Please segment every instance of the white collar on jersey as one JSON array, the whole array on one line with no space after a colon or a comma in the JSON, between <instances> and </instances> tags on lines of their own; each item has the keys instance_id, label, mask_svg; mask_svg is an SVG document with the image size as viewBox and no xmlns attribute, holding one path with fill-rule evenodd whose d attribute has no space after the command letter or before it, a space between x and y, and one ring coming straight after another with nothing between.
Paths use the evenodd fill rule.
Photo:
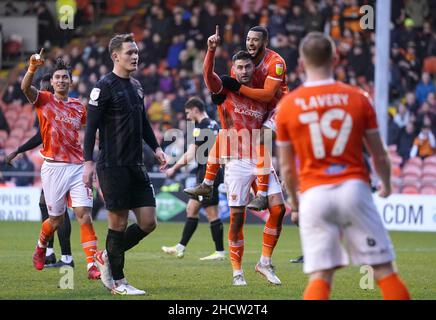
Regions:
<instances>
[{"instance_id":1,"label":"white collar on jersey","mask_svg":"<svg viewBox=\"0 0 436 320\"><path fill-rule=\"evenodd\" d=\"M327 78L329 79L325 79L316 81L310 81L304 82L303 86L308 87L320 86L325 85L329 85L335 83L335 80L332 78Z\"/></svg>"},{"instance_id":2,"label":"white collar on jersey","mask_svg":"<svg viewBox=\"0 0 436 320\"><path fill-rule=\"evenodd\" d=\"M56 102L61 102L66 103L70 102L70 97L67 97L67 100L62 100L58 99L54 93L52 93L53 96Z\"/></svg>"}]
</instances>

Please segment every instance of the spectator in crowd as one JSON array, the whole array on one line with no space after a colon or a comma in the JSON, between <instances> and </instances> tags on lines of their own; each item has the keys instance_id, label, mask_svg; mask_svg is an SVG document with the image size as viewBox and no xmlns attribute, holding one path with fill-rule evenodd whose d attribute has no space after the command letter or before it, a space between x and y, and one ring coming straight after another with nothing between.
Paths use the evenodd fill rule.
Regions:
<instances>
[{"instance_id":1,"label":"spectator in crowd","mask_svg":"<svg viewBox=\"0 0 436 320\"><path fill-rule=\"evenodd\" d=\"M24 152L20 158L15 161L12 169L10 169L11 173L17 172L17 175L11 175L11 179L13 179L17 187L29 186L33 185L34 179L34 174L33 176L34 169L34 165L31 160L27 156L27 152Z\"/></svg>"},{"instance_id":2,"label":"spectator in crowd","mask_svg":"<svg viewBox=\"0 0 436 320\"><path fill-rule=\"evenodd\" d=\"M59 30L52 15L47 6L47 4L41 1L37 6L38 26L38 40L40 46L44 46L47 42L52 43L56 38L58 30Z\"/></svg>"},{"instance_id":3,"label":"spectator in crowd","mask_svg":"<svg viewBox=\"0 0 436 320\"><path fill-rule=\"evenodd\" d=\"M7 174L10 169L9 165L5 162L5 159L6 155L5 150L0 148L0 187L6 185L6 182L10 180L10 178Z\"/></svg>"},{"instance_id":4,"label":"spectator in crowd","mask_svg":"<svg viewBox=\"0 0 436 320\"><path fill-rule=\"evenodd\" d=\"M0 109L0 130L6 131L9 135L10 131L10 128L6 118L1 108Z\"/></svg>"},{"instance_id":5,"label":"spectator in crowd","mask_svg":"<svg viewBox=\"0 0 436 320\"><path fill-rule=\"evenodd\" d=\"M393 119L395 123L396 123L400 130L406 127L406 126L410 121L411 123L411 114L407 109L404 104L400 103L398 107L398 110L396 114Z\"/></svg>"},{"instance_id":6,"label":"spectator in crowd","mask_svg":"<svg viewBox=\"0 0 436 320\"><path fill-rule=\"evenodd\" d=\"M427 97L427 99L426 101L429 105L429 111L435 118L436 114L436 99L435 94L434 92L430 92Z\"/></svg>"},{"instance_id":7,"label":"spectator in crowd","mask_svg":"<svg viewBox=\"0 0 436 320\"><path fill-rule=\"evenodd\" d=\"M419 105L416 99L415 93L412 91L410 91L406 93L404 100L405 100L404 103L406 107L412 114L416 115L418 111L419 107Z\"/></svg>"},{"instance_id":8,"label":"spectator in crowd","mask_svg":"<svg viewBox=\"0 0 436 320\"><path fill-rule=\"evenodd\" d=\"M435 153L436 143L435 137L431 131L431 127L427 125L421 129L421 131L418 136L414 140L412 148L410 152L410 158L418 156L424 159L429 156L431 156Z\"/></svg>"},{"instance_id":9,"label":"spectator in crowd","mask_svg":"<svg viewBox=\"0 0 436 320\"><path fill-rule=\"evenodd\" d=\"M14 16L19 15L19 11L17 7L14 5L13 1L7 1L5 5L5 9L4 14L6 16Z\"/></svg>"},{"instance_id":10,"label":"spectator in crowd","mask_svg":"<svg viewBox=\"0 0 436 320\"><path fill-rule=\"evenodd\" d=\"M416 126L418 131L420 131L423 126L427 125L431 127L436 122L434 114L430 111L430 106L428 102L424 101L421 106L417 114L416 121L415 119Z\"/></svg>"},{"instance_id":11,"label":"spectator in crowd","mask_svg":"<svg viewBox=\"0 0 436 320\"><path fill-rule=\"evenodd\" d=\"M416 88L416 97L419 104L421 104L426 100L429 93L434 93L436 90L434 83L431 80L430 74L426 72L422 72L421 80L418 84Z\"/></svg>"},{"instance_id":12,"label":"spectator in crowd","mask_svg":"<svg viewBox=\"0 0 436 320\"><path fill-rule=\"evenodd\" d=\"M412 148L415 138L415 128L413 122L409 121L404 128L399 132L398 142L396 143L397 147L397 151L398 155L402 157L402 165L406 163L410 156L410 152Z\"/></svg>"},{"instance_id":13,"label":"spectator in crowd","mask_svg":"<svg viewBox=\"0 0 436 320\"><path fill-rule=\"evenodd\" d=\"M424 19L428 16L429 12L428 0L406 0L405 7L405 12L407 16L411 18L414 22L414 27L417 28L422 28L425 20Z\"/></svg>"}]
</instances>

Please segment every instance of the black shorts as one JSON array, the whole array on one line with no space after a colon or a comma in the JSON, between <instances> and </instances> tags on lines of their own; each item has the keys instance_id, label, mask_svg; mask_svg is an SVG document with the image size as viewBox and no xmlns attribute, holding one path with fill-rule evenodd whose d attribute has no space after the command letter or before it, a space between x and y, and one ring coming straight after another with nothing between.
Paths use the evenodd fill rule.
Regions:
<instances>
[{"instance_id":1,"label":"black shorts","mask_svg":"<svg viewBox=\"0 0 436 320\"><path fill-rule=\"evenodd\" d=\"M220 168L218 172L214 181L214 187L212 197L209 199L204 199L200 201L201 204L203 208L209 207L210 206L214 206L218 205L219 201L219 193L218 188L221 183L223 183L224 176L223 173L223 168ZM204 178L206 170L206 167L207 166L203 165L198 167L197 174L196 179L197 177L197 182L198 184L202 182Z\"/></svg>"},{"instance_id":2,"label":"black shorts","mask_svg":"<svg viewBox=\"0 0 436 320\"><path fill-rule=\"evenodd\" d=\"M145 166L126 166L124 167L111 167L97 168L97 173L100 185L104 198L106 210L115 211L145 207L156 207L156 202L154 190L146 170Z\"/></svg>"}]
</instances>

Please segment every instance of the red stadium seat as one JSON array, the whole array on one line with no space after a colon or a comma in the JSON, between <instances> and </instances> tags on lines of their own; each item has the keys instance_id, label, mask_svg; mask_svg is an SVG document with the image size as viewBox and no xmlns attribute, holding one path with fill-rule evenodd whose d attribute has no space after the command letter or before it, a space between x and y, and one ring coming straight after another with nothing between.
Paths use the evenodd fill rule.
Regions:
<instances>
[{"instance_id":1,"label":"red stadium seat","mask_svg":"<svg viewBox=\"0 0 436 320\"><path fill-rule=\"evenodd\" d=\"M113 16L117 16L122 14L125 8L125 0L106 0L106 14Z\"/></svg>"},{"instance_id":2,"label":"red stadium seat","mask_svg":"<svg viewBox=\"0 0 436 320\"><path fill-rule=\"evenodd\" d=\"M8 135L7 131L3 130L0 130L0 138L2 138L7 139Z\"/></svg>"},{"instance_id":3,"label":"red stadium seat","mask_svg":"<svg viewBox=\"0 0 436 320\"><path fill-rule=\"evenodd\" d=\"M22 109L23 113L32 113L33 111L33 106L31 104L27 103L28 104L23 105L23 108Z\"/></svg>"},{"instance_id":4,"label":"red stadium seat","mask_svg":"<svg viewBox=\"0 0 436 320\"><path fill-rule=\"evenodd\" d=\"M400 193L405 194L419 194L419 188L415 186L410 186L412 185L403 187L402 192Z\"/></svg>"},{"instance_id":5,"label":"red stadium seat","mask_svg":"<svg viewBox=\"0 0 436 320\"><path fill-rule=\"evenodd\" d=\"M405 176L413 176L420 177L421 175L421 168L417 166L411 164L407 164L402 170L402 175Z\"/></svg>"},{"instance_id":6,"label":"red stadium seat","mask_svg":"<svg viewBox=\"0 0 436 320\"><path fill-rule=\"evenodd\" d=\"M402 157L398 156L399 155L390 154L390 159L393 165L395 165L399 166L402 162L403 161Z\"/></svg>"},{"instance_id":7,"label":"red stadium seat","mask_svg":"<svg viewBox=\"0 0 436 320\"><path fill-rule=\"evenodd\" d=\"M11 149L15 150L20 144L21 140L21 138L17 138L17 137L12 136L6 140L4 148L7 149Z\"/></svg>"},{"instance_id":8,"label":"red stadium seat","mask_svg":"<svg viewBox=\"0 0 436 320\"><path fill-rule=\"evenodd\" d=\"M393 164L391 171L392 169L392 175L396 177L399 177L401 174L401 170L400 166L396 165L394 166Z\"/></svg>"},{"instance_id":9,"label":"red stadium seat","mask_svg":"<svg viewBox=\"0 0 436 320\"><path fill-rule=\"evenodd\" d=\"M428 165L424 167L422 171L422 175L423 177L428 176L436 177L436 166L430 165Z\"/></svg>"},{"instance_id":10,"label":"red stadium seat","mask_svg":"<svg viewBox=\"0 0 436 320\"><path fill-rule=\"evenodd\" d=\"M420 189L420 193L422 194L429 195L436 195L436 186L424 186Z\"/></svg>"},{"instance_id":11,"label":"red stadium seat","mask_svg":"<svg viewBox=\"0 0 436 320\"><path fill-rule=\"evenodd\" d=\"M436 155L434 155L429 157L428 157L424 159L423 163L426 165L427 164L435 164L436 166Z\"/></svg>"},{"instance_id":12,"label":"red stadium seat","mask_svg":"<svg viewBox=\"0 0 436 320\"><path fill-rule=\"evenodd\" d=\"M420 185L420 179L417 177L413 175L405 175L407 176L403 176L402 181L402 185L405 186L410 185L419 187Z\"/></svg>"},{"instance_id":13,"label":"red stadium seat","mask_svg":"<svg viewBox=\"0 0 436 320\"><path fill-rule=\"evenodd\" d=\"M10 127L11 127L16 120L17 120L18 116L18 112L12 109L8 109L10 110L6 111L4 115Z\"/></svg>"},{"instance_id":14,"label":"red stadium seat","mask_svg":"<svg viewBox=\"0 0 436 320\"><path fill-rule=\"evenodd\" d=\"M19 128L25 131L29 128L29 122L28 118L27 118L21 117L23 118L20 118L14 123L13 128Z\"/></svg>"},{"instance_id":15,"label":"red stadium seat","mask_svg":"<svg viewBox=\"0 0 436 320\"><path fill-rule=\"evenodd\" d=\"M16 138L20 140L23 138L24 134L24 130L22 128L18 127L14 128L10 133L9 138L15 137Z\"/></svg>"},{"instance_id":16,"label":"red stadium seat","mask_svg":"<svg viewBox=\"0 0 436 320\"><path fill-rule=\"evenodd\" d=\"M422 186L436 186L436 176L428 175L424 176L423 176L420 181Z\"/></svg>"},{"instance_id":17,"label":"red stadium seat","mask_svg":"<svg viewBox=\"0 0 436 320\"><path fill-rule=\"evenodd\" d=\"M436 74L436 56L430 56L426 58L425 57L423 64L423 71L432 74Z\"/></svg>"},{"instance_id":18,"label":"red stadium seat","mask_svg":"<svg viewBox=\"0 0 436 320\"><path fill-rule=\"evenodd\" d=\"M422 167L422 159L418 157L413 157L415 158L411 158L407 161L406 165L411 164L415 164L415 165L420 167L421 165Z\"/></svg>"},{"instance_id":19,"label":"red stadium seat","mask_svg":"<svg viewBox=\"0 0 436 320\"><path fill-rule=\"evenodd\" d=\"M130 9L136 8L140 4L141 0L126 0L126 6L129 10Z\"/></svg>"}]
</instances>

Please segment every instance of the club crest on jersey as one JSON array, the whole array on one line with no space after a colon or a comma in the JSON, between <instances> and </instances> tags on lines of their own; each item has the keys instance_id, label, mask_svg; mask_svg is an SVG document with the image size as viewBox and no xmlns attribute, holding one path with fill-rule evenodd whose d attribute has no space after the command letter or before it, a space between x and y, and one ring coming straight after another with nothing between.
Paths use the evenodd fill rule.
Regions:
<instances>
[{"instance_id":1,"label":"club crest on jersey","mask_svg":"<svg viewBox=\"0 0 436 320\"><path fill-rule=\"evenodd\" d=\"M93 88L90 94L90 96L91 100L95 100L94 101L98 100L100 93L101 90L98 88Z\"/></svg>"},{"instance_id":2,"label":"club crest on jersey","mask_svg":"<svg viewBox=\"0 0 436 320\"><path fill-rule=\"evenodd\" d=\"M194 128L193 133L193 137L199 137L200 135L200 131L201 133L200 128Z\"/></svg>"},{"instance_id":3,"label":"club crest on jersey","mask_svg":"<svg viewBox=\"0 0 436 320\"><path fill-rule=\"evenodd\" d=\"M276 64L276 74L278 75L282 75L284 70L284 65L282 64Z\"/></svg>"}]
</instances>

